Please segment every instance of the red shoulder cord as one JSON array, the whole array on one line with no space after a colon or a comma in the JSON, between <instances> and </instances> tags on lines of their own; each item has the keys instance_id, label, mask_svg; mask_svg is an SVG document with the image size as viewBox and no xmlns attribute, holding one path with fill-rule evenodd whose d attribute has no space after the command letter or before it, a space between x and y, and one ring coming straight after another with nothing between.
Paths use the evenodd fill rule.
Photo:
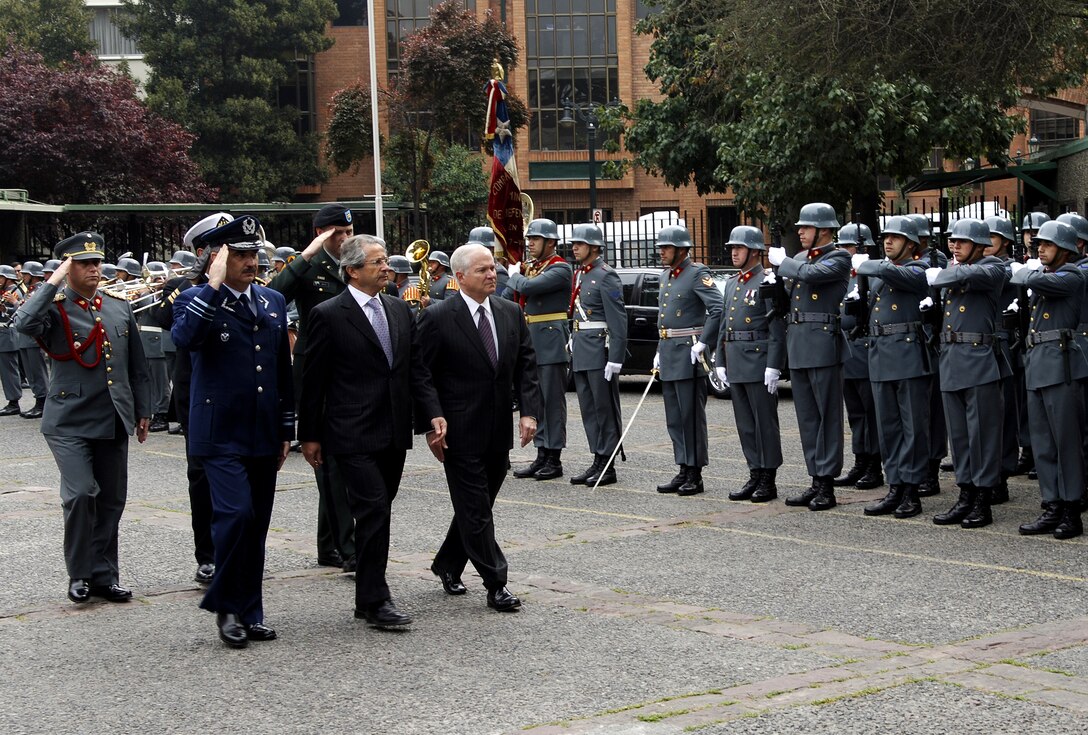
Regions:
<instances>
[{"instance_id":1,"label":"red shoulder cord","mask_svg":"<svg viewBox=\"0 0 1088 735\"><path fill-rule=\"evenodd\" d=\"M568 309L568 316L573 316L576 301L580 293L581 280L580 275L589 272L595 264L595 262L575 269L574 274L575 282Z\"/></svg>"},{"instance_id":2,"label":"red shoulder cord","mask_svg":"<svg viewBox=\"0 0 1088 735\"><path fill-rule=\"evenodd\" d=\"M62 304L57 304L64 332L70 351L66 354L58 354L51 352L40 337L35 338L43 350L53 359L59 361L65 361L74 360L82 367L89 369L96 367L101 360L105 335L105 330L101 321L97 322L84 343L77 348L72 335L69 318ZM96 346L94 362L86 362L82 356L92 346Z\"/></svg>"},{"instance_id":3,"label":"red shoulder cord","mask_svg":"<svg viewBox=\"0 0 1088 735\"><path fill-rule=\"evenodd\" d=\"M557 254L554 255L547 261L541 265L540 269L536 275L543 272L548 267L556 263L565 262L563 258ZM527 296L521 292L517 292L519 305L524 309L527 301Z\"/></svg>"}]
</instances>

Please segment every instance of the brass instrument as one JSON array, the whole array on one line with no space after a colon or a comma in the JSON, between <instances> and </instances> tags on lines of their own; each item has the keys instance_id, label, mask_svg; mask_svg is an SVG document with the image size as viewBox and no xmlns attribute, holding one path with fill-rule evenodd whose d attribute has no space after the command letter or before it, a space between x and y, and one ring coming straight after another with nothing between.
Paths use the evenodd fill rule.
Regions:
<instances>
[{"instance_id":1,"label":"brass instrument","mask_svg":"<svg viewBox=\"0 0 1088 735\"><path fill-rule=\"evenodd\" d=\"M430 251L430 245L426 240L418 239L410 244L407 248L405 254L411 264L415 265L418 264L419 270L419 279L418 286L420 293L420 302L421 308L423 299L429 300L429 286L430 280L426 265L426 260Z\"/></svg>"},{"instance_id":2,"label":"brass instrument","mask_svg":"<svg viewBox=\"0 0 1088 735\"><path fill-rule=\"evenodd\" d=\"M530 222L534 219L535 209L533 201L529 195L522 191L520 194L522 208L523 226L523 234L528 228Z\"/></svg>"}]
</instances>

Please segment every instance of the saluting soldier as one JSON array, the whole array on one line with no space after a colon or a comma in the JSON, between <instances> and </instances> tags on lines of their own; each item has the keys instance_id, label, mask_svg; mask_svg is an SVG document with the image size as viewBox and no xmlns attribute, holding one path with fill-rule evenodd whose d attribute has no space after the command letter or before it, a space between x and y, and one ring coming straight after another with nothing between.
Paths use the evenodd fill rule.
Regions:
<instances>
[{"instance_id":1,"label":"saluting soldier","mask_svg":"<svg viewBox=\"0 0 1088 735\"><path fill-rule=\"evenodd\" d=\"M706 266L692 261L689 255L693 244L689 233L684 227L671 225L663 228L657 235L656 242L662 264L669 269L663 274L664 286L661 293L658 319L659 341L653 367L659 371L666 413L668 431L673 444L674 458L681 470L671 481L657 486L657 492L692 495L703 492L702 468L708 464L708 439L705 407L707 398L709 365L705 351L708 344L716 344L722 312L722 298Z\"/></svg>"},{"instance_id":2,"label":"saluting soldier","mask_svg":"<svg viewBox=\"0 0 1088 735\"><path fill-rule=\"evenodd\" d=\"M777 398L778 384L786 359L784 318L772 310L758 292L764 276L762 259L766 249L762 230L751 226L738 226L732 230L728 241L733 265L741 270L725 282L722 323L717 350L716 369L720 380L731 387L731 400L740 444L750 472L749 480L738 490L728 494L731 501L749 500L754 503L769 502L777 497L776 474L782 463L781 440Z\"/></svg>"},{"instance_id":3,"label":"saluting soldier","mask_svg":"<svg viewBox=\"0 0 1088 735\"><path fill-rule=\"evenodd\" d=\"M1064 222L1049 221L1041 225L1033 240L1039 251L1039 261L1029 261L1026 265L1014 264L1012 281L1031 290L1031 322L1026 340L1025 367L1029 421L1044 512L1033 522L1021 525L1018 530L1025 535L1050 533L1057 539L1067 539L1082 535L1081 503L1084 492L1084 462L1080 435L1084 420L1080 381L1088 377L1088 363L1075 338L1085 294L1085 273L1071 262L1079 256L1076 230Z\"/></svg>"},{"instance_id":4,"label":"saluting soldier","mask_svg":"<svg viewBox=\"0 0 1088 735\"><path fill-rule=\"evenodd\" d=\"M96 595L116 603L130 600L132 592L119 584L118 530L127 495L128 439L134 432L141 443L147 436L150 412L149 376L136 321L128 302L97 290L105 247L102 236L92 232L82 232L58 243L53 254L63 260L54 273L15 315L15 329L37 341L53 360L53 375L41 427L61 475L60 495L64 512L64 555L69 578L68 598L79 604Z\"/></svg>"},{"instance_id":5,"label":"saluting soldier","mask_svg":"<svg viewBox=\"0 0 1088 735\"><path fill-rule=\"evenodd\" d=\"M1038 232L1042 225L1051 220L1050 216L1044 212L1033 211L1028 213L1023 219L1022 224L1022 234L1025 251L1030 258L1036 258L1038 255L1038 250L1034 240L1034 235Z\"/></svg>"},{"instance_id":6,"label":"saluting soldier","mask_svg":"<svg viewBox=\"0 0 1088 735\"><path fill-rule=\"evenodd\" d=\"M48 377L45 358L38 344L29 336L17 331L14 339L25 375L35 401L32 407L20 413L21 417L27 419L37 419L42 417L48 388ZM16 288L20 304L25 304L43 282L44 270L41 263L34 261L28 261L22 265L21 272L22 281Z\"/></svg>"},{"instance_id":7,"label":"saluting soldier","mask_svg":"<svg viewBox=\"0 0 1088 735\"><path fill-rule=\"evenodd\" d=\"M14 315L20 302L16 284L20 277L10 265L0 265L0 380L7 403L0 411L0 417L16 415L22 411L19 402L22 396L21 378L18 359L19 353L13 321Z\"/></svg>"},{"instance_id":8,"label":"saluting soldier","mask_svg":"<svg viewBox=\"0 0 1088 735\"><path fill-rule=\"evenodd\" d=\"M886 259L862 262L857 267L857 275L870 278L868 343L867 360L881 448L889 489L884 498L863 508L866 515L893 515L901 519L919 515L922 511L918 488L928 472L929 443L928 438L931 381L933 359L922 322L920 304L929 294L925 262L915 258L922 246L915 223L906 216L889 217L882 233Z\"/></svg>"},{"instance_id":9,"label":"saluting soldier","mask_svg":"<svg viewBox=\"0 0 1088 735\"><path fill-rule=\"evenodd\" d=\"M593 224L579 224L574 226L570 242L577 266L574 286L570 301L574 332L571 338L571 365L583 426L593 461L588 468L570 478L570 484L607 485L617 482L615 466L607 462L616 450L622 431L618 380L627 352L627 318L620 279L615 269L605 261L606 244L601 229Z\"/></svg>"},{"instance_id":10,"label":"saluting soldier","mask_svg":"<svg viewBox=\"0 0 1088 735\"><path fill-rule=\"evenodd\" d=\"M965 218L956 221L950 232L949 241L956 263L948 268L928 268L925 273L931 286L943 289L944 318L940 332L940 381L946 421L960 495L953 507L933 519L937 525L959 524L964 528L979 528L992 523L991 500L993 489L999 484L1003 401L1000 384L1002 355L996 342L995 331L1000 312L999 300L1009 274L1001 260L984 254L990 245L989 228L982 220Z\"/></svg>"},{"instance_id":11,"label":"saluting soldier","mask_svg":"<svg viewBox=\"0 0 1088 735\"><path fill-rule=\"evenodd\" d=\"M792 258L787 258L783 248L770 248L769 261L778 268L778 276L786 279L786 290L789 300L786 340L795 409L807 468L812 480L809 488L786 499L785 504L793 506L807 506L814 511L828 510L836 505L833 482L842 470L844 444L843 423L842 366L848 349L841 325L839 306L845 296L851 265L849 253L835 246L835 237L840 226L834 208L826 203L810 203L802 207L797 225L802 250Z\"/></svg>"},{"instance_id":12,"label":"saluting soldier","mask_svg":"<svg viewBox=\"0 0 1088 735\"><path fill-rule=\"evenodd\" d=\"M511 266L506 297L519 303L524 313L536 357L543 401L543 415L538 416L538 428L533 440L538 452L536 459L526 467L513 471L515 477L548 480L563 476L561 454L566 445L567 404L566 399L569 330L567 321L573 283L572 266L555 252L559 237L556 222L546 219L534 219L529 223L525 236L532 261L527 261L524 274L518 265Z\"/></svg>"},{"instance_id":13,"label":"saluting soldier","mask_svg":"<svg viewBox=\"0 0 1088 735\"><path fill-rule=\"evenodd\" d=\"M1079 255L1073 264L1085 275L1086 290L1088 290L1088 245L1088 219L1076 213L1064 213L1055 218L1060 222L1070 225L1075 230L1077 246ZM1083 354L1088 355L1088 292L1082 302L1080 318L1076 329L1075 338ZM1086 422L1088 422L1088 379L1081 381L1081 394L1084 407L1083 414ZM1086 470L1088 476L1088 430L1082 430L1083 453ZM1088 486L1086 486L1086 492L1082 500L1082 510L1088 510Z\"/></svg>"},{"instance_id":14,"label":"saluting soldier","mask_svg":"<svg viewBox=\"0 0 1088 735\"><path fill-rule=\"evenodd\" d=\"M352 211L341 204L330 204L321 208L314 216L313 223L317 235L309 245L269 282L268 287L282 294L288 303L293 303L298 310L299 326L293 350L294 356L292 372L295 385L301 385L305 358L308 317L314 306L342 293L347 288L340 273L340 253L343 242L354 234ZM314 469L318 490L317 552L319 565L339 567L346 571L355 571L354 524L348 503L346 490L335 459L331 458Z\"/></svg>"},{"instance_id":15,"label":"saluting soldier","mask_svg":"<svg viewBox=\"0 0 1088 735\"><path fill-rule=\"evenodd\" d=\"M430 280L428 296L429 300L439 301L445 299L448 291L452 292L458 290L456 279L449 274L450 264L448 255L442 251L432 251L427 262L427 266Z\"/></svg>"}]
</instances>

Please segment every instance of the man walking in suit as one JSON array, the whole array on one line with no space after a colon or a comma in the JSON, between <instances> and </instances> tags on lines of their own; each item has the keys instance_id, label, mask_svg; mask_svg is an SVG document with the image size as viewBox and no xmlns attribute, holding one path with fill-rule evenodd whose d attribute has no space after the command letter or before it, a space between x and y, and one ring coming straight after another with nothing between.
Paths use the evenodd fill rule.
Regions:
<instances>
[{"instance_id":1,"label":"man walking in suit","mask_svg":"<svg viewBox=\"0 0 1088 735\"><path fill-rule=\"evenodd\" d=\"M342 294L315 307L310 313L306 367L301 388L299 436L306 461L316 468L328 457L334 456L343 475L354 522L357 554L355 616L379 628L410 624L412 618L395 607L385 578L389 549L391 507L401 480L406 452L412 445L413 411L432 426L431 440L442 443L446 428L427 367L420 358L416 321L406 301L384 293L391 271L383 242L370 235L356 235L345 241L341 251L341 274L348 287Z\"/></svg>"},{"instance_id":2,"label":"man walking in suit","mask_svg":"<svg viewBox=\"0 0 1088 735\"><path fill-rule=\"evenodd\" d=\"M190 452L199 458L209 482L213 507L212 526L216 570L200 606L216 613L220 637L229 647L242 648L250 642L276 639L276 632L263 623L262 586L266 537L273 505L277 473L288 453L295 421L285 301L279 293L254 283L257 271L257 251L262 244L257 218L247 215L202 234L199 243L208 248L219 248L208 270L208 283L182 292L175 301L172 334L177 345L192 354L190 421Z\"/></svg>"},{"instance_id":3,"label":"man walking in suit","mask_svg":"<svg viewBox=\"0 0 1088 735\"><path fill-rule=\"evenodd\" d=\"M151 412L150 379L137 324L128 302L97 290L105 248L101 235L83 231L57 244L54 253L63 262L15 315L15 328L46 350L53 361L53 374L40 428L62 475L60 493L64 514L64 555L70 581L67 597L75 603L85 603L93 594L115 603L130 600L132 592L119 584L118 557L118 531L127 496L128 441L134 432L139 442L146 440Z\"/></svg>"},{"instance_id":4,"label":"man walking in suit","mask_svg":"<svg viewBox=\"0 0 1088 735\"><path fill-rule=\"evenodd\" d=\"M450 261L461 291L421 311L419 326L422 359L431 372L448 429L445 443L428 436L431 450L443 463L455 516L431 567L451 595L464 592L459 576L470 559L487 587L487 606L502 612L519 609L521 601L507 589L507 562L496 540L492 508L507 471L513 435L510 407L516 394L520 404L519 439L522 447L532 441L543 409L536 362L529 331L518 306L493 296L497 280L494 257L481 245L461 245ZM424 415L416 415L417 433L434 431Z\"/></svg>"}]
</instances>

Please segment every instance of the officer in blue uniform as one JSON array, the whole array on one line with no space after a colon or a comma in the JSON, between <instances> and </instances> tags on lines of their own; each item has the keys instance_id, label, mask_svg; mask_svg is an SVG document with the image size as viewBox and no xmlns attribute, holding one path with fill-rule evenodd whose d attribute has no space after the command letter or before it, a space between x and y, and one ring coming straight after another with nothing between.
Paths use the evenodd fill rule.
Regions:
<instances>
[{"instance_id":1,"label":"officer in blue uniform","mask_svg":"<svg viewBox=\"0 0 1088 735\"><path fill-rule=\"evenodd\" d=\"M220 637L229 647L245 647L249 641L273 640L277 633L263 623L262 588L265 542L273 504L277 473L288 453L294 434L295 418L285 300L280 293L254 283L258 267L257 252L262 243L257 218L245 215L199 236L205 248L219 248L208 270L208 283L182 292L175 301L172 334L177 345L192 354L190 422L190 451L199 458L209 481L213 508L212 528L216 571L200 606L216 613Z\"/></svg>"}]
</instances>

